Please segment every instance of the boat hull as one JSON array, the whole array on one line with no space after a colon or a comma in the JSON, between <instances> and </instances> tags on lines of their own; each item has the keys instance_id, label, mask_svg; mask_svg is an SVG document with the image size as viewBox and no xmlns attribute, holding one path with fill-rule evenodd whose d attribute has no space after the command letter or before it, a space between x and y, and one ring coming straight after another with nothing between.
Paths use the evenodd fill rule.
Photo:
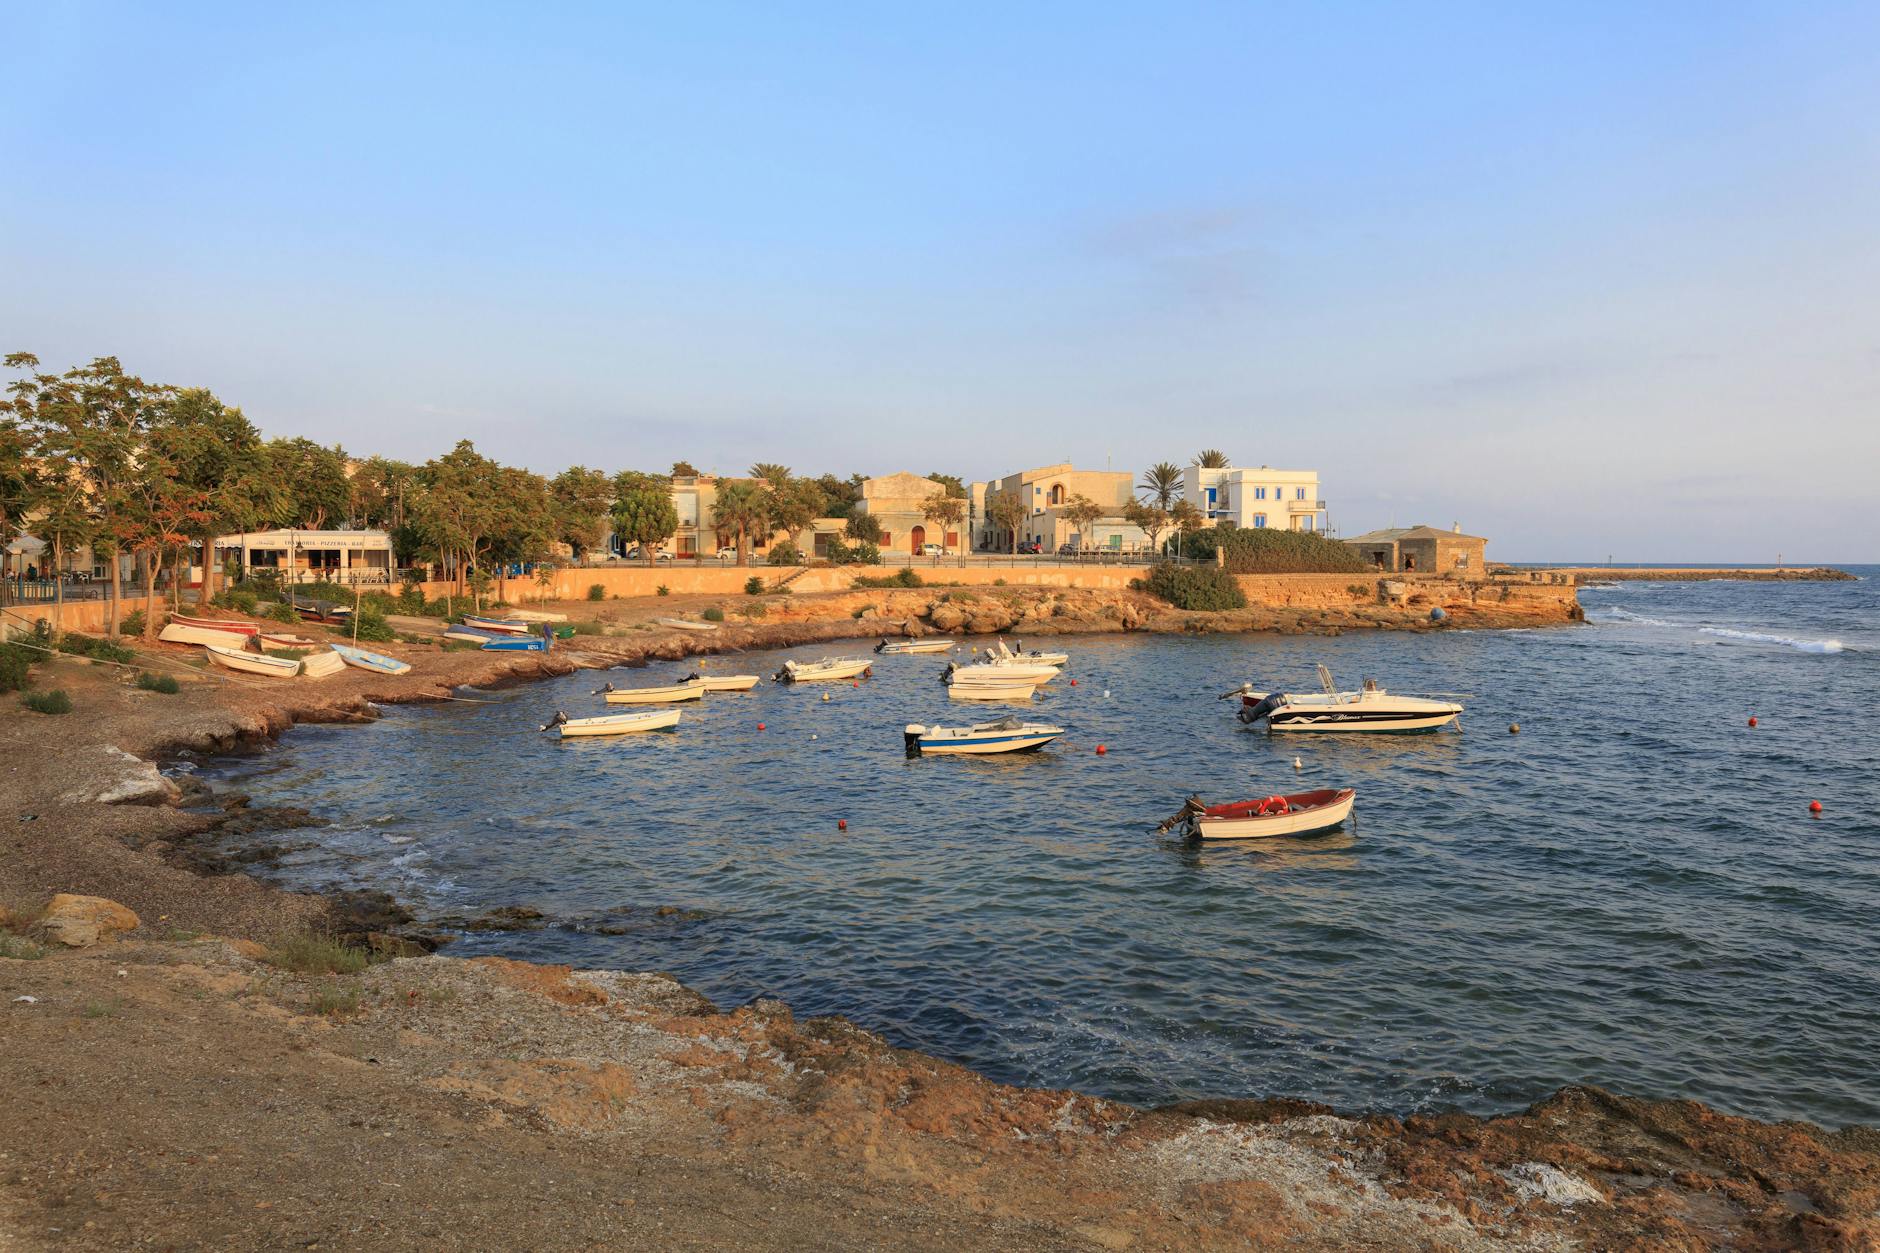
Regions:
<instances>
[{"instance_id":1,"label":"boat hull","mask_svg":"<svg viewBox=\"0 0 1880 1253\"><path fill-rule=\"evenodd\" d=\"M744 692L752 690L760 680L759 675L736 675L734 676L705 676L703 681L705 692Z\"/></svg>"},{"instance_id":2,"label":"boat hull","mask_svg":"<svg viewBox=\"0 0 1880 1253\"><path fill-rule=\"evenodd\" d=\"M1001 683L1020 681L1047 683L1058 676L1060 670L1055 666L1027 663L1006 663L992 662L953 667L946 676L948 683L957 684L980 682Z\"/></svg>"},{"instance_id":3,"label":"boat hull","mask_svg":"<svg viewBox=\"0 0 1880 1253\"><path fill-rule=\"evenodd\" d=\"M208 646L212 645L240 650L252 636L248 634L179 623L173 621L162 629L158 637L162 642Z\"/></svg>"},{"instance_id":4,"label":"boat hull","mask_svg":"<svg viewBox=\"0 0 1880 1253\"><path fill-rule=\"evenodd\" d=\"M1338 828L1350 817L1356 794L1348 788L1334 792L1299 795L1304 796L1330 796L1329 801L1296 808L1285 814L1214 816L1205 812L1190 819L1190 832L1201 840L1232 840L1311 835Z\"/></svg>"},{"instance_id":5,"label":"boat hull","mask_svg":"<svg viewBox=\"0 0 1880 1253\"><path fill-rule=\"evenodd\" d=\"M839 681L858 677L868 670L872 663L872 659L843 659L832 664L812 663L801 665L787 662L778 677L784 681L795 682Z\"/></svg>"},{"instance_id":6,"label":"boat hull","mask_svg":"<svg viewBox=\"0 0 1880 1253\"><path fill-rule=\"evenodd\" d=\"M299 660L268 657L260 654L251 654L218 644L211 643L203 645L211 661L230 670L276 678L292 678L300 672L301 664Z\"/></svg>"},{"instance_id":7,"label":"boat hull","mask_svg":"<svg viewBox=\"0 0 1880 1253\"><path fill-rule=\"evenodd\" d=\"M507 635L529 635L535 633L535 627L531 623L502 619L490 618L474 615L464 615L463 625L476 629Z\"/></svg>"},{"instance_id":8,"label":"boat hull","mask_svg":"<svg viewBox=\"0 0 1880 1253\"><path fill-rule=\"evenodd\" d=\"M1029 702L1034 698L1037 686L1030 681L1008 684L975 683L950 685L948 689L949 698L958 701L992 701Z\"/></svg>"},{"instance_id":9,"label":"boat hull","mask_svg":"<svg viewBox=\"0 0 1880 1253\"><path fill-rule=\"evenodd\" d=\"M383 674L403 674L411 670L410 663L355 647L335 644L331 648L347 665Z\"/></svg>"},{"instance_id":10,"label":"boat hull","mask_svg":"<svg viewBox=\"0 0 1880 1253\"><path fill-rule=\"evenodd\" d=\"M1311 698L1303 701L1289 699L1263 712L1270 698L1262 694L1244 695L1238 717L1249 725L1264 718L1271 732L1412 734L1436 731L1455 722L1463 711L1460 705L1418 698L1351 699L1334 703Z\"/></svg>"},{"instance_id":11,"label":"boat hull","mask_svg":"<svg viewBox=\"0 0 1880 1253\"><path fill-rule=\"evenodd\" d=\"M289 633L262 631L259 636L261 643L266 647L315 649L324 647L324 641L317 640Z\"/></svg>"},{"instance_id":12,"label":"boat hull","mask_svg":"<svg viewBox=\"0 0 1880 1253\"><path fill-rule=\"evenodd\" d=\"M1064 734L1062 728L1021 733L1012 733L994 736L978 736L950 737L944 730L937 737L932 731L918 738L914 746L920 754L988 755L1033 752Z\"/></svg>"},{"instance_id":13,"label":"boat hull","mask_svg":"<svg viewBox=\"0 0 1880 1253\"><path fill-rule=\"evenodd\" d=\"M659 625L675 629L695 631L715 631L719 629L718 624L706 622L699 622L670 618L660 618L654 620Z\"/></svg>"},{"instance_id":14,"label":"boat hull","mask_svg":"<svg viewBox=\"0 0 1880 1253\"><path fill-rule=\"evenodd\" d=\"M480 646L483 651L543 652L549 651L549 642L541 637L517 636L519 637L496 637L485 640Z\"/></svg>"},{"instance_id":15,"label":"boat hull","mask_svg":"<svg viewBox=\"0 0 1880 1253\"><path fill-rule=\"evenodd\" d=\"M684 683L651 688L621 689L604 692L605 703L619 705L656 704L668 704L700 700L708 689L704 683Z\"/></svg>"},{"instance_id":16,"label":"boat hull","mask_svg":"<svg viewBox=\"0 0 1880 1253\"><path fill-rule=\"evenodd\" d=\"M680 722L682 710L674 709L570 720L559 725L560 737L564 739L622 735L673 728Z\"/></svg>"},{"instance_id":17,"label":"boat hull","mask_svg":"<svg viewBox=\"0 0 1880 1253\"><path fill-rule=\"evenodd\" d=\"M301 660L301 676L308 678L323 678L342 671L347 668L344 660L337 654L330 651L314 652Z\"/></svg>"},{"instance_id":18,"label":"boat hull","mask_svg":"<svg viewBox=\"0 0 1880 1253\"><path fill-rule=\"evenodd\" d=\"M512 638L501 633L489 631L460 624L453 624L446 627L442 634L444 638L464 642L483 644L492 640Z\"/></svg>"},{"instance_id":19,"label":"boat hull","mask_svg":"<svg viewBox=\"0 0 1880 1253\"><path fill-rule=\"evenodd\" d=\"M923 654L947 652L957 647L956 641L949 639L941 640L916 640L886 641L877 647L876 652L886 655L907 654Z\"/></svg>"},{"instance_id":20,"label":"boat hull","mask_svg":"<svg viewBox=\"0 0 1880 1253\"><path fill-rule=\"evenodd\" d=\"M227 620L196 617L177 614L171 614L170 619L171 624L237 633L251 638L261 633L262 629L258 624Z\"/></svg>"}]
</instances>

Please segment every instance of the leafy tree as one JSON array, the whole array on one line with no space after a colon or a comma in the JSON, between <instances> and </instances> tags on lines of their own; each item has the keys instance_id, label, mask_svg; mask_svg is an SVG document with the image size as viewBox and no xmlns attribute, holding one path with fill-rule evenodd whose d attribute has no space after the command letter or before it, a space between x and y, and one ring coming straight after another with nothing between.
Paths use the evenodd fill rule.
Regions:
<instances>
[{"instance_id":1,"label":"leafy tree","mask_svg":"<svg viewBox=\"0 0 1880 1253\"><path fill-rule=\"evenodd\" d=\"M1159 509L1167 512L1180 491L1183 483L1183 471L1172 463L1162 462L1152 466L1147 470L1138 486Z\"/></svg>"},{"instance_id":2,"label":"leafy tree","mask_svg":"<svg viewBox=\"0 0 1880 1253\"><path fill-rule=\"evenodd\" d=\"M827 504L823 492L815 482L804 478L791 478L778 484L774 479L769 494L769 516L772 524L788 533L791 544L795 545L801 531L822 513Z\"/></svg>"},{"instance_id":3,"label":"leafy tree","mask_svg":"<svg viewBox=\"0 0 1880 1253\"><path fill-rule=\"evenodd\" d=\"M33 435L24 424L10 415L10 402L0 400L0 546L8 543L14 535L22 530L25 519L34 509L44 488L44 477L32 453L34 449Z\"/></svg>"},{"instance_id":4,"label":"leafy tree","mask_svg":"<svg viewBox=\"0 0 1880 1253\"><path fill-rule=\"evenodd\" d=\"M455 576L458 594L462 596L466 577L472 567L479 568L499 524L500 467L493 461L477 453L471 441L460 441L450 454L427 462L419 471L423 489L413 503L414 520L426 543Z\"/></svg>"},{"instance_id":5,"label":"leafy tree","mask_svg":"<svg viewBox=\"0 0 1880 1253\"><path fill-rule=\"evenodd\" d=\"M110 524L120 543L136 555L142 578L143 597L147 606L153 601L156 572L163 557L185 547L193 536L211 529L210 493L184 479L174 452L195 442L196 431L164 421L151 427L128 474L123 478L119 504ZM153 641L157 632L156 612L141 612L144 639Z\"/></svg>"},{"instance_id":6,"label":"leafy tree","mask_svg":"<svg viewBox=\"0 0 1880 1253\"><path fill-rule=\"evenodd\" d=\"M748 539L753 534L768 534L770 527L767 495L754 481L733 479L719 482L713 508L715 525L718 529L735 531L737 538L737 565L748 565Z\"/></svg>"},{"instance_id":7,"label":"leafy tree","mask_svg":"<svg viewBox=\"0 0 1880 1253\"><path fill-rule=\"evenodd\" d=\"M823 516L848 518L855 510L862 498L862 475L856 474L845 480L831 474L824 474L814 481L821 490L827 503L824 507L829 511Z\"/></svg>"},{"instance_id":8,"label":"leafy tree","mask_svg":"<svg viewBox=\"0 0 1880 1253\"><path fill-rule=\"evenodd\" d=\"M850 538L858 541L876 544L881 543L882 529L878 520L873 515L866 512L851 513L844 527L845 534Z\"/></svg>"},{"instance_id":9,"label":"leafy tree","mask_svg":"<svg viewBox=\"0 0 1880 1253\"><path fill-rule=\"evenodd\" d=\"M699 472L693 464L685 460L673 462L670 472L670 477L697 477Z\"/></svg>"},{"instance_id":10,"label":"leafy tree","mask_svg":"<svg viewBox=\"0 0 1880 1253\"><path fill-rule=\"evenodd\" d=\"M1200 466L1207 468L1225 468L1229 467L1229 461L1225 453L1216 449L1206 449L1199 453L1197 459Z\"/></svg>"},{"instance_id":11,"label":"leafy tree","mask_svg":"<svg viewBox=\"0 0 1880 1253\"><path fill-rule=\"evenodd\" d=\"M578 558L604 544L610 515L616 498L614 484L604 472L575 465L558 475L548 484L556 512L556 533L561 542L569 544Z\"/></svg>"},{"instance_id":12,"label":"leafy tree","mask_svg":"<svg viewBox=\"0 0 1880 1253\"><path fill-rule=\"evenodd\" d=\"M288 488L272 474L260 435L239 409L228 407L207 389L189 388L178 392L157 435L165 458L179 485L199 497L189 537L200 546L203 556L203 579L198 599L206 603L216 596L215 579L218 569L213 540L222 535L248 531L289 508Z\"/></svg>"},{"instance_id":13,"label":"leafy tree","mask_svg":"<svg viewBox=\"0 0 1880 1253\"><path fill-rule=\"evenodd\" d=\"M349 518L353 494L346 475L346 456L341 448L327 448L303 437L270 440L265 447L268 476L285 495L277 513L267 520L287 528L317 530Z\"/></svg>"},{"instance_id":14,"label":"leafy tree","mask_svg":"<svg viewBox=\"0 0 1880 1253\"><path fill-rule=\"evenodd\" d=\"M350 494L348 518L355 525L383 529L389 533L406 525L407 501L417 482L417 468L405 462L374 456L355 465L349 481Z\"/></svg>"},{"instance_id":15,"label":"leafy tree","mask_svg":"<svg viewBox=\"0 0 1880 1253\"><path fill-rule=\"evenodd\" d=\"M1185 538L1203 528L1207 520L1200 510L1191 502L1184 499L1176 502L1170 511L1170 520L1179 538Z\"/></svg>"},{"instance_id":16,"label":"leafy tree","mask_svg":"<svg viewBox=\"0 0 1880 1253\"><path fill-rule=\"evenodd\" d=\"M1123 510L1123 518L1146 533L1151 553L1159 552L1159 539L1162 533L1168 529L1171 523L1170 512L1159 505L1132 500Z\"/></svg>"},{"instance_id":17,"label":"leafy tree","mask_svg":"<svg viewBox=\"0 0 1880 1253\"><path fill-rule=\"evenodd\" d=\"M1080 550L1095 547L1090 541L1089 529L1105 512L1104 508L1086 495L1076 492L1060 509L1060 513L1078 529Z\"/></svg>"},{"instance_id":18,"label":"leafy tree","mask_svg":"<svg viewBox=\"0 0 1880 1253\"><path fill-rule=\"evenodd\" d=\"M963 499L969 494L963 481L959 476L931 472L924 477L941 484L945 495L951 497Z\"/></svg>"},{"instance_id":19,"label":"leafy tree","mask_svg":"<svg viewBox=\"0 0 1880 1253\"><path fill-rule=\"evenodd\" d=\"M988 520L997 528L1007 532L1010 553L1016 555L1019 530L1029 516L1029 508L1017 495L999 494L989 500L986 511Z\"/></svg>"},{"instance_id":20,"label":"leafy tree","mask_svg":"<svg viewBox=\"0 0 1880 1253\"><path fill-rule=\"evenodd\" d=\"M944 491L924 500L922 507L922 515L925 520L935 523L941 527L943 540L948 530L958 530L966 515L966 502L963 497L951 495Z\"/></svg>"},{"instance_id":21,"label":"leafy tree","mask_svg":"<svg viewBox=\"0 0 1880 1253\"><path fill-rule=\"evenodd\" d=\"M675 533L679 524L677 511L672 499L671 478L623 470L613 480L615 496L610 518L616 535L621 541L641 545L648 566L654 562L655 546Z\"/></svg>"},{"instance_id":22,"label":"leafy tree","mask_svg":"<svg viewBox=\"0 0 1880 1253\"><path fill-rule=\"evenodd\" d=\"M509 566L539 563L549 560L559 539L560 514L548 482L543 477L525 469L499 466L495 471L497 498L488 550L489 559L495 565L499 600L508 600L506 581Z\"/></svg>"}]
</instances>

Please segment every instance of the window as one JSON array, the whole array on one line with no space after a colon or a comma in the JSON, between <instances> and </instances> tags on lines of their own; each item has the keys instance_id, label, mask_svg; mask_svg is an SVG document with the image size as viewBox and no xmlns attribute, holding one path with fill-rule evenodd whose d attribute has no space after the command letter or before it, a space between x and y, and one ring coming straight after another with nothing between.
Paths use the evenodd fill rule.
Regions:
<instances>
[{"instance_id":1,"label":"window","mask_svg":"<svg viewBox=\"0 0 1880 1253\"><path fill-rule=\"evenodd\" d=\"M1267 526L1267 515L1263 513L1255 513L1253 521L1253 525L1257 528L1263 528Z\"/></svg>"},{"instance_id":2,"label":"window","mask_svg":"<svg viewBox=\"0 0 1880 1253\"><path fill-rule=\"evenodd\" d=\"M1302 501L1306 499L1306 489L1303 487L1297 487L1295 490L1295 499Z\"/></svg>"},{"instance_id":3,"label":"window","mask_svg":"<svg viewBox=\"0 0 1880 1253\"><path fill-rule=\"evenodd\" d=\"M1267 498L1267 492L1265 487L1256 487L1254 490L1255 499L1264 500Z\"/></svg>"},{"instance_id":4,"label":"window","mask_svg":"<svg viewBox=\"0 0 1880 1253\"><path fill-rule=\"evenodd\" d=\"M1206 491L1206 498L1209 505L1211 506L1215 504L1217 496L1217 489L1213 487L1209 487Z\"/></svg>"},{"instance_id":5,"label":"window","mask_svg":"<svg viewBox=\"0 0 1880 1253\"><path fill-rule=\"evenodd\" d=\"M1465 552L1456 554L1455 566L1459 569L1467 569L1469 565L1469 555Z\"/></svg>"}]
</instances>

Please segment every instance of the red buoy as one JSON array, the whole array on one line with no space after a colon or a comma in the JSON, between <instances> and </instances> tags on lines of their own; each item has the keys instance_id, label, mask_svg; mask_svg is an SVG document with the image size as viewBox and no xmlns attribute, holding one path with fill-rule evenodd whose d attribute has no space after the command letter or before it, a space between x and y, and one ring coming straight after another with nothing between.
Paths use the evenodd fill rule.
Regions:
<instances>
[{"instance_id":1,"label":"red buoy","mask_svg":"<svg viewBox=\"0 0 1880 1253\"><path fill-rule=\"evenodd\" d=\"M1756 727L1758 724L1758 720L1756 717L1752 716L1748 718L1747 725L1752 728Z\"/></svg>"},{"instance_id":2,"label":"red buoy","mask_svg":"<svg viewBox=\"0 0 1880 1253\"><path fill-rule=\"evenodd\" d=\"M1076 686L1078 681L1074 678L1069 681L1069 686Z\"/></svg>"},{"instance_id":3,"label":"red buoy","mask_svg":"<svg viewBox=\"0 0 1880 1253\"><path fill-rule=\"evenodd\" d=\"M1810 814L1820 814L1823 810L1822 803L1817 800L1810 802L1809 807Z\"/></svg>"},{"instance_id":4,"label":"red buoy","mask_svg":"<svg viewBox=\"0 0 1880 1253\"><path fill-rule=\"evenodd\" d=\"M1107 747L1103 744L1098 744L1095 749L1096 754L1101 755L1105 755L1107 752Z\"/></svg>"},{"instance_id":5,"label":"red buoy","mask_svg":"<svg viewBox=\"0 0 1880 1253\"><path fill-rule=\"evenodd\" d=\"M757 725L757 730L762 731L766 729L765 723L759 722Z\"/></svg>"},{"instance_id":6,"label":"red buoy","mask_svg":"<svg viewBox=\"0 0 1880 1253\"><path fill-rule=\"evenodd\" d=\"M845 819L838 819L838 830L847 830L847 824Z\"/></svg>"}]
</instances>

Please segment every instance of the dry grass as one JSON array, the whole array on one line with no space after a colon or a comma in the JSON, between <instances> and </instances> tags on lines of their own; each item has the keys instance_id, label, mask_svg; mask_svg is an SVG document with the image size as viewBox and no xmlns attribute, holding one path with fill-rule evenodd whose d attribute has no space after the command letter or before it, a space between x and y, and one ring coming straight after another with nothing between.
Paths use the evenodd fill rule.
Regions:
<instances>
[{"instance_id":1,"label":"dry grass","mask_svg":"<svg viewBox=\"0 0 1880 1253\"><path fill-rule=\"evenodd\" d=\"M360 972L372 963L372 954L365 948L345 943L329 935L309 932L285 938L269 949L263 960L281 969L306 974L352 974Z\"/></svg>"},{"instance_id":2,"label":"dry grass","mask_svg":"<svg viewBox=\"0 0 1880 1253\"><path fill-rule=\"evenodd\" d=\"M42 958L46 955L46 950L38 944L23 937L0 931L0 959L35 960Z\"/></svg>"},{"instance_id":3,"label":"dry grass","mask_svg":"<svg viewBox=\"0 0 1880 1253\"><path fill-rule=\"evenodd\" d=\"M353 984L318 988L308 1000L308 1012L328 1017L349 1016L358 1013L361 1003L361 990Z\"/></svg>"}]
</instances>

